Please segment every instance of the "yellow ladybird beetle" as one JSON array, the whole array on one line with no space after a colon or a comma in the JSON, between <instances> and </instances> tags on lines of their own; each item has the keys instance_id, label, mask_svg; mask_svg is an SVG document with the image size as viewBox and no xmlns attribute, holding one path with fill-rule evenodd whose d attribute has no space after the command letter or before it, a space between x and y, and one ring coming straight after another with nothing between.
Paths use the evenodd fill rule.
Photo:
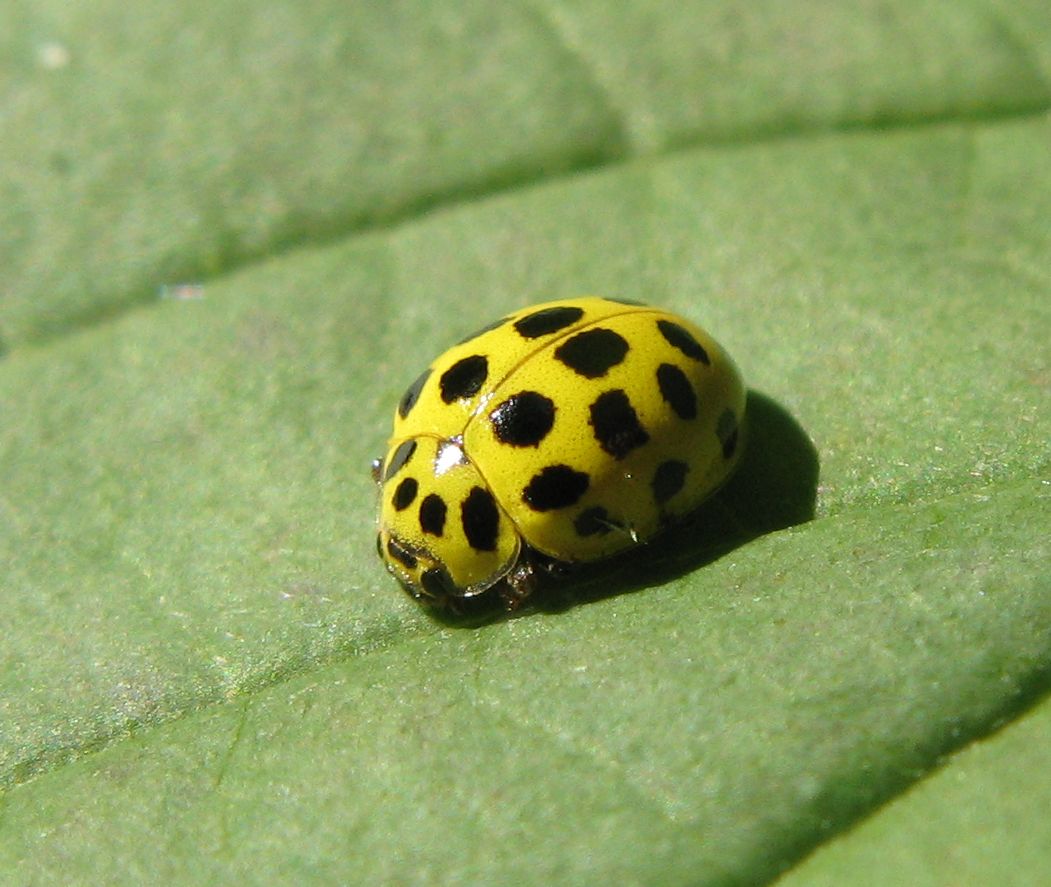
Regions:
<instances>
[{"instance_id":1,"label":"yellow ladybird beetle","mask_svg":"<svg viewBox=\"0 0 1051 887\"><path fill-rule=\"evenodd\" d=\"M694 510L730 477L741 452L745 390L733 360L704 330L680 316L634 302L587 296L541 304L519 310L487 326L442 354L408 387L397 406L387 454L372 466L380 491L378 550L387 567L413 599L445 609L492 591L511 609L531 593L539 569L601 560L647 541L665 527Z\"/></svg>"}]
</instances>

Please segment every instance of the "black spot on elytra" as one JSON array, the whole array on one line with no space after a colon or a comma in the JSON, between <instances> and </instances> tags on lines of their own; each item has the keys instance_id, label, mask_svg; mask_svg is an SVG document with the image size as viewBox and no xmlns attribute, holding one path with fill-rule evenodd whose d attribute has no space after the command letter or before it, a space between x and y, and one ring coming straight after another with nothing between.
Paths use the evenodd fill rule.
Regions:
<instances>
[{"instance_id":1,"label":"black spot on elytra","mask_svg":"<svg viewBox=\"0 0 1051 887\"><path fill-rule=\"evenodd\" d=\"M430 493L422 500L419 510L419 522L422 532L438 537L442 537L447 513L447 507L445 502L438 494Z\"/></svg>"},{"instance_id":2,"label":"black spot on elytra","mask_svg":"<svg viewBox=\"0 0 1051 887\"><path fill-rule=\"evenodd\" d=\"M582 537L588 537L596 535L607 535L617 524L610 516L605 508L600 506L594 506L581 512L574 521L574 528L577 534Z\"/></svg>"},{"instance_id":3,"label":"black spot on elytra","mask_svg":"<svg viewBox=\"0 0 1051 887\"><path fill-rule=\"evenodd\" d=\"M408 507L415 500L418 490L418 484L415 478L410 477L406 477L398 485L392 498L392 504L396 511L401 511Z\"/></svg>"},{"instance_id":4,"label":"black spot on elytra","mask_svg":"<svg viewBox=\"0 0 1051 887\"><path fill-rule=\"evenodd\" d=\"M681 368L672 364L664 363L657 369L657 381L663 399L669 405L679 418L689 421L697 417L697 401L695 392L688 378Z\"/></svg>"},{"instance_id":5,"label":"black spot on elytra","mask_svg":"<svg viewBox=\"0 0 1051 887\"><path fill-rule=\"evenodd\" d=\"M476 394L485 382L488 372L488 362L486 357L482 355L472 355L461 359L444 372L440 378L440 387L441 397L444 403L449 404L456 400L469 398Z\"/></svg>"},{"instance_id":6,"label":"black spot on elytra","mask_svg":"<svg viewBox=\"0 0 1051 887\"><path fill-rule=\"evenodd\" d=\"M473 549L480 551L495 551L499 524L499 513L492 494L483 488L475 485L461 505L461 521L467 541Z\"/></svg>"},{"instance_id":7,"label":"black spot on elytra","mask_svg":"<svg viewBox=\"0 0 1051 887\"><path fill-rule=\"evenodd\" d=\"M546 467L534 476L523 490L522 499L531 509L542 512L563 508L576 504L588 489L590 482L589 476L585 473L577 471L566 465L560 464Z\"/></svg>"},{"instance_id":8,"label":"black spot on elytra","mask_svg":"<svg viewBox=\"0 0 1051 887\"><path fill-rule=\"evenodd\" d=\"M685 355L706 365L710 364L710 359L706 351L690 332L680 325L665 319L661 319L656 322L659 329L666 341Z\"/></svg>"},{"instance_id":9,"label":"black spot on elytra","mask_svg":"<svg viewBox=\"0 0 1051 887\"><path fill-rule=\"evenodd\" d=\"M410 460L415 452L417 445L416 440L405 440L396 449L389 461L383 477L384 483L400 471Z\"/></svg>"},{"instance_id":10,"label":"black spot on elytra","mask_svg":"<svg viewBox=\"0 0 1051 887\"><path fill-rule=\"evenodd\" d=\"M387 543L387 551L389 555L393 560L397 561L410 570L417 566L417 560L415 556L405 548L392 536Z\"/></svg>"},{"instance_id":11,"label":"black spot on elytra","mask_svg":"<svg viewBox=\"0 0 1051 887\"><path fill-rule=\"evenodd\" d=\"M581 308L573 306L554 306L529 314L515 322L514 327L523 338L532 339L558 331L580 320L584 313Z\"/></svg>"},{"instance_id":12,"label":"black spot on elytra","mask_svg":"<svg viewBox=\"0 0 1051 887\"><path fill-rule=\"evenodd\" d=\"M715 432L721 441L723 456L727 459L731 458L736 450L739 435L738 431L739 425L736 416L732 410L726 410L720 415Z\"/></svg>"},{"instance_id":13,"label":"black spot on elytra","mask_svg":"<svg viewBox=\"0 0 1051 887\"><path fill-rule=\"evenodd\" d=\"M668 460L659 465L651 482L651 487L656 503L661 506L682 489L689 467L683 462L675 460Z\"/></svg>"},{"instance_id":14,"label":"black spot on elytra","mask_svg":"<svg viewBox=\"0 0 1051 887\"><path fill-rule=\"evenodd\" d=\"M543 440L553 427L556 408L554 402L550 398L533 391L524 391L513 395L505 400L491 412L489 416L497 439L506 444L519 447L536 446Z\"/></svg>"},{"instance_id":15,"label":"black spot on elytra","mask_svg":"<svg viewBox=\"0 0 1051 887\"><path fill-rule=\"evenodd\" d=\"M378 556L382 559L383 557L383 543L382 534L377 534L376 539L376 548Z\"/></svg>"},{"instance_id":16,"label":"black spot on elytra","mask_svg":"<svg viewBox=\"0 0 1051 887\"><path fill-rule=\"evenodd\" d=\"M413 382L405 392L399 402L398 409L399 416L404 420L416 403L419 397L421 391L433 371L429 367Z\"/></svg>"},{"instance_id":17,"label":"black spot on elytra","mask_svg":"<svg viewBox=\"0 0 1051 887\"><path fill-rule=\"evenodd\" d=\"M594 428L594 436L604 451L618 460L623 458L634 449L643 445L649 440L649 436L639 421L638 417L625 392L620 389L614 389L599 396L591 406L589 424Z\"/></svg>"},{"instance_id":18,"label":"black spot on elytra","mask_svg":"<svg viewBox=\"0 0 1051 887\"><path fill-rule=\"evenodd\" d=\"M610 369L623 361L629 349L629 343L616 332L603 328L593 328L574 335L556 349L554 353L555 358L580 375L590 379L600 378L605 375Z\"/></svg>"},{"instance_id":19,"label":"black spot on elytra","mask_svg":"<svg viewBox=\"0 0 1051 887\"><path fill-rule=\"evenodd\" d=\"M451 578L443 568L434 567L423 571L420 580L423 590L432 598L442 599L456 592L455 586Z\"/></svg>"},{"instance_id":20,"label":"black spot on elytra","mask_svg":"<svg viewBox=\"0 0 1051 887\"><path fill-rule=\"evenodd\" d=\"M644 303L636 300L625 299L613 297L603 297L603 300L609 302L623 305L639 307L646 307Z\"/></svg>"}]
</instances>

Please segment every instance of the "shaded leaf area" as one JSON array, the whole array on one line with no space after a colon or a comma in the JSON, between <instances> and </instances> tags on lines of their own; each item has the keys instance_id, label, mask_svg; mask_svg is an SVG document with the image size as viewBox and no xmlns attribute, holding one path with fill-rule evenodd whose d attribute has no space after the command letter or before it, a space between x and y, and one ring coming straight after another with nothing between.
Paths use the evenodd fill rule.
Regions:
<instances>
[{"instance_id":1,"label":"shaded leaf area","mask_svg":"<svg viewBox=\"0 0 1051 887\"><path fill-rule=\"evenodd\" d=\"M841 839L829 844L778 883L782 887L816 887L861 882L874 885L891 885L996 884L1011 887L1038 884L1046 879L1051 832L1047 811L1051 806L1051 755L1047 739L1051 734L1051 702L1045 702L988 740L968 748L944 762L945 767Z\"/></svg>"},{"instance_id":2,"label":"shaded leaf area","mask_svg":"<svg viewBox=\"0 0 1051 887\"><path fill-rule=\"evenodd\" d=\"M122 879L153 882L546 883L758 884L859 813L925 772L941 754L1010 715L1046 682L1051 634L1051 590L1045 581L1048 539L1034 539L1028 522L1051 518L1051 490L1028 478L915 506L886 504L858 514L824 519L763 539L691 576L553 616L536 615L470 631L426 632L139 734L9 792L3 810L0 861L19 883Z\"/></svg>"},{"instance_id":3,"label":"shaded leaf area","mask_svg":"<svg viewBox=\"0 0 1051 887\"><path fill-rule=\"evenodd\" d=\"M1051 17L1040 0L965 5L904 0L837 5L818 0L741 5L634 3L629 10L590 0L456 3L454 7L414 0L344 3L246 2L127 5L108 0L81 7L56 0L12 0L0 12L0 66L4 111L0 119L0 263L5 269L0 318L0 349L9 349L103 321L130 308L279 250L392 223L433 207L623 159L683 146L835 128L997 117L1047 108L1051 100Z\"/></svg>"}]
</instances>

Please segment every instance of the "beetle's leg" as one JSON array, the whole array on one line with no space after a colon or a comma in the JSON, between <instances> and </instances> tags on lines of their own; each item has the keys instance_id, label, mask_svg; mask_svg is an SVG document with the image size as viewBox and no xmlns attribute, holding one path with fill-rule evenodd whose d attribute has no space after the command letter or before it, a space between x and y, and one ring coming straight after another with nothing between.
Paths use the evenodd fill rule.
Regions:
<instances>
[{"instance_id":1,"label":"beetle's leg","mask_svg":"<svg viewBox=\"0 0 1051 887\"><path fill-rule=\"evenodd\" d=\"M505 608L509 612L514 612L535 591L537 580L537 570L534 558L523 554L501 584L499 591Z\"/></svg>"}]
</instances>

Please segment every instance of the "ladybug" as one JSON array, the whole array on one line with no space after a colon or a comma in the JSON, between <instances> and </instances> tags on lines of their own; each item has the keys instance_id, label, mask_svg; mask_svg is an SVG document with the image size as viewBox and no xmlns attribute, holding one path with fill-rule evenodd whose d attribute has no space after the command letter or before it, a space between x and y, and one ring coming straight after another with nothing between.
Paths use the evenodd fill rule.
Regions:
<instances>
[{"instance_id":1,"label":"ladybug","mask_svg":"<svg viewBox=\"0 0 1051 887\"><path fill-rule=\"evenodd\" d=\"M740 456L745 393L740 374L729 355L705 331L680 316L634 302L588 297L545 303L522 309L482 328L441 355L408 387L397 405L387 455L372 466L380 492L378 550L388 569L416 601L455 612L463 602L493 590L511 610L531 593L541 569L557 572L569 565L600 560L639 545L695 509L728 479Z\"/></svg>"}]
</instances>

